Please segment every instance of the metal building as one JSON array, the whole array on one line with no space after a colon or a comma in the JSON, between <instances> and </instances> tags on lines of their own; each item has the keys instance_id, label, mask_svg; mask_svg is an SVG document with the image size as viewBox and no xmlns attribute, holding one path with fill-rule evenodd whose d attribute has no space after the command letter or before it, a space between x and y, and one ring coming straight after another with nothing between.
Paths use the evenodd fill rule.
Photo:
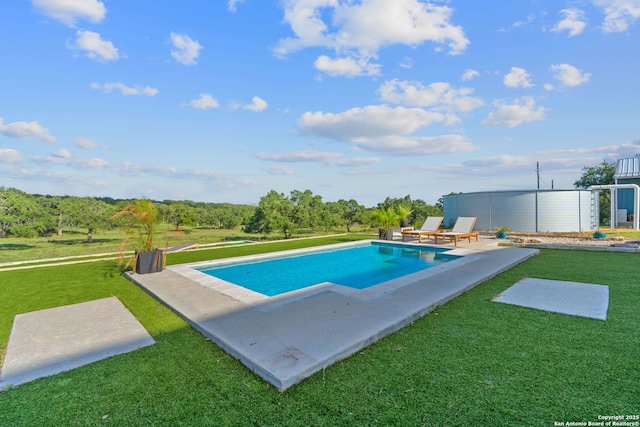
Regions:
<instances>
[{"instance_id":1,"label":"metal building","mask_svg":"<svg viewBox=\"0 0 640 427\"><path fill-rule=\"evenodd\" d=\"M614 178L616 185L621 184L631 184L640 185L640 155L636 155L635 157L622 159L617 160ZM627 221L633 222L633 219L636 212L636 202L633 189L627 188L617 189L617 207L618 221L622 222Z\"/></svg>"},{"instance_id":2,"label":"metal building","mask_svg":"<svg viewBox=\"0 0 640 427\"><path fill-rule=\"evenodd\" d=\"M511 227L512 231L531 232L586 232L598 230L599 214L599 200L597 191L581 190L513 190L511 191L479 192L450 195L443 196L444 220L445 227L453 224L458 216L476 216L477 220L474 230L479 231L492 231L496 227Z\"/></svg>"}]
</instances>

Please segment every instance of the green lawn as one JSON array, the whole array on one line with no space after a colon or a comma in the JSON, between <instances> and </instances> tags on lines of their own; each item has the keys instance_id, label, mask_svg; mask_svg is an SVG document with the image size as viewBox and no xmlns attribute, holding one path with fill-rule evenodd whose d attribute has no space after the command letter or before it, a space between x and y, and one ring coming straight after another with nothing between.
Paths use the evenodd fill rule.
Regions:
<instances>
[{"instance_id":1,"label":"green lawn","mask_svg":"<svg viewBox=\"0 0 640 427\"><path fill-rule=\"evenodd\" d=\"M550 426L555 421L598 421L598 415L639 414L640 406L638 395L640 348L640 303L639 254L543 250L541 254L481 285L410 325L282 393L276 390L192 329L173 313L118 274L112 261L0 273L0 349L5 349L14 314L117 295L156 339L155 345L34 382L0 393L0 426L112 425L117 426L325 425L438 426L477 425ZM605 284L610 287L610 308L607 322L568 316L491 302L491 298L525 276ZM171 254L168 262L172 263L321 244L334 243L360 237L344 236Z\"/></svg>"},{"instance_id":2,"label":"green lawn","mask_svg":"<svg viewBox=\"0 0 640 427\"><path fill-rule=\"evenodd\" d=\"M93 243L87 243L86 230L65 230L62 236L55 236L31 238L20 238L12 237L0 239L0 263L61 257L118 252L126 235L122 230L97 231L93 233ZM177 231L167 224L163 224L154 239L155 245L161 248L174 246L188 242L195 242L201 244L246 240L257 241L278 240L283 239L282 233L256 234L244 233L240 227L231 230L221 229L188 229ZM321 234L302 230L293 237L301 237ZM337 230L324 234L344 233L344 230ZM371 230L359 230L373 235Z\"/></svg>"}]
</instances>

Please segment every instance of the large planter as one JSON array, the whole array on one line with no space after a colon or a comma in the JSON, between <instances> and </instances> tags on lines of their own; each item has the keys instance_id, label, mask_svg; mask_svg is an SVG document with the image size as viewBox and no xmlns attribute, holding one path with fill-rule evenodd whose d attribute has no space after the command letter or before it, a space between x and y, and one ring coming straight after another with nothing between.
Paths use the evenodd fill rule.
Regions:
<instances>
[{"instance_id":1,"label":"large planter","mask_svg":"<svg viewBox=\"0 0 640 427\"><path fill-rule=\"evenodd\" d=\"M381 229L383 228L379 229L379 239L384 240L393 240L394 236L394 233L392 229Z\"/></svg>"},{"instance_id":2,"label":"large planter","mask_svg":"<svg viewBox=\"0 0 640 427\"><path fill-rule=\"evenodd\" d=\"M158 249L154 251L142 252L138 252L135 269L135 273L140 274L146 274L150 273L161 272L163 268L163 254L162 250Z\"/></svg>"},{"instance_id":3,"label":"large planter","mask_svg":"<svg viewBox=\"0 0 640 427\"><path fill-rule=\"evenodd\" d=\"M507 238L507 232L505 231L498 231L500 232L496 232L496 237L499 238L503 239Z\"/></svg>"}]
</instances>

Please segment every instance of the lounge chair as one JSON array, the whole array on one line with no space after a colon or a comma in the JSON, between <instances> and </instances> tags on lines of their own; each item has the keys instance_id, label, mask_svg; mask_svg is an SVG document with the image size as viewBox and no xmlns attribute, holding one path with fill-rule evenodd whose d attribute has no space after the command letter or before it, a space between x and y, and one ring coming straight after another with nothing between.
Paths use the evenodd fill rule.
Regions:
<instances>
[{"instance_id":1,"label":"lounge chair","mask_svg":"<svg viewBox=\"0 0 640 427\"><path fill-rule=\"evenodd\" d=\"M452 230L434 234L434 239L436 244L438 243L438 239L448 239L450 243L452 240L456 246L458 241L463 238L468 238L470 244L471 242L471 238L475 237L477 242L479 238L479 231L472 231L478 217L458 217Z\"/></svg>"},{"instance_id":2,"label":"lounge chair","mask_svg":"<svg viewBox=\"0 0 640 427\"><path fill-rule=\"evenodd\" d=\"M422 226L419 230L412 229L404 229L401 231L402 237L402 241L405 241L405 237L411 237L418 238L419 243L421 243L421 239L424 235L425 237L432 236L437 233L442 222L444 218L442 217L427 217Z\"/></svg>"}]
</instances>

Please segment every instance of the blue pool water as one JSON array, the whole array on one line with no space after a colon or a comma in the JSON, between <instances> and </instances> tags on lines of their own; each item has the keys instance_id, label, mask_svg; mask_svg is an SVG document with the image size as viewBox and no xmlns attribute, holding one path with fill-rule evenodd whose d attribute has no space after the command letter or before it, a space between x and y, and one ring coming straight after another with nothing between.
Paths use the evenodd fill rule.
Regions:
<instances>
[{"instance_id":1,"label":"blue pool water","mask_svg":"<svg viewBox=\"0 0 640 427\"><path fill-rule=\"evenodd\" d=\"M272 296L303 288L324 282L329 282L357 289L362 289L445 263L458 257L444 254L445 249L433 248L420 248L371 242L366 245L285 257L213 267L202 267L197 269L210 275L268 296Z\"/></svg>"}]
</instances>

